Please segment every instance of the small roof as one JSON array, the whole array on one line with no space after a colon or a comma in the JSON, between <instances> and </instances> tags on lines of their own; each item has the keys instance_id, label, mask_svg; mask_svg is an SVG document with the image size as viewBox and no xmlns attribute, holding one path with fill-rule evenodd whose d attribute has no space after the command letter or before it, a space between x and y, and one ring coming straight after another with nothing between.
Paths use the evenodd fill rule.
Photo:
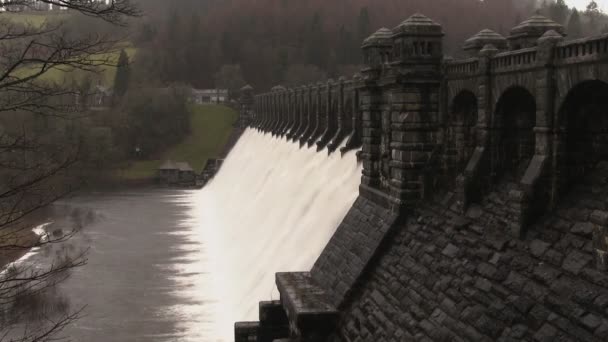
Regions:
<instances>
[{"instance_id":1,"label":"small roof","mask_svg":"<svg viewBox=\"0 0 608 342\"><path fill-rule=\"evenodd\" d=\"M500 49L506 48L507 44L507 39L503 36L489 29L484 29L472 37L466 40L463 46L464 50L479 50L483 48L486 44L491 44Z\"/></svg>"},{"instance_id":2,"label":"small roof","mask_svg":"<svg viewBox=\"0 0 608 342\"><path fill-rule=\"evenodd\" d=\"M189 163L185 162L179 162L175 164L180 171L184 172L188 172L193 171L193 169L190 165Z\"/></svg>"},{"instance_id":3,"label":"small roof","mask_svg":"<svg viewBox=\"0 0 608 342\"><path fill-rule=\"evenodd\" d=\"M390 29L383 27L378 30L363 41L363 47L372 46L388 46L392 45L392 32Z\"/></svg>"},{"instance_id":4,"label":"small roof","mask_svg":"<svg viewBox=\"0 0 608 342\"><path fill-rule=\"evenodd\" d=\"M393 34L397 35L402 34L413 34L430 35L428 34L437 35L443 35L442 26L429 18L420 13L416 13L404 21L392 30Z\"/></svg>"},{"instance_id":5,"label":"small roof","mask_svg":"<svg viewBox=\"0 0 608 342\"><path fill-rule=\"evenodd\" d=\"M564 36L561 34L553 30L546 31L543 35L539 40L555 40L559 41L564 39Z\"/></svg>"},{"instance_id":6,"label":"small roof","mask_svg":"<svg viewBox=\"0 0 608 342\"><path fill-rule=\"evenodd\" d=\"M560 24L546 17L539 14L536 14L531 17L518 25L511 29L509 39L528 36L531 37L541 37L546 31L553 30L557 32L562 35L565 35L564 27Z\"/></svg>"},{"instance_id":7,"label":"small roof","mask_svg":"<svg viewBox=\"0 0 608 342\"><path fill-rule=\"evenodd\" d=\"M177 165L172 161L170 160L166 160L159 168L159 170L174 170L178 169Z\"/></svg>"}]
</instances>

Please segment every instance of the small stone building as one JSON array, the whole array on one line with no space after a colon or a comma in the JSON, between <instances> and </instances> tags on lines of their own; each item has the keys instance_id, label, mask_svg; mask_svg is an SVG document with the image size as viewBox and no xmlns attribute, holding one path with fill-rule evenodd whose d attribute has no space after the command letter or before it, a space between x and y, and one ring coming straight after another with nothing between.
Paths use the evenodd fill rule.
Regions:
<instances>
[{"instance_id":1,"label":"small stone building","mask_svg":"<svg viewBox=\"0 0 608 342\"><path fill-rule=\"evenodd\" d=\"M194 170L189 163L185 162L175 162L168 160L159 167L158 172L158 178L160 183L166 185L194 185L196 181L196 174Z\"/></svg>"},{"instance_id":2,"label":"small stone building","mask_svg":"<svg viewBox=\"0 0 608 342\"><path fill-rule=\"evenodd\" d=\"M173 161L168 160L161 165L158 170L158 179L161 184L176 184L179 179L179 170L176 165Z\"/></svg>"},{"instance_id":3,"label":"small stone building","mask_svg":"<svg viewBox=\"0 0 608 342\"><path fill-rule=\"evenodd\" d=\"M179 183L182 185L194 185L196 181L196 174L190 164L186 162L178 162L177 165L179 173Z\"/></svg>"},{"instance_id":4,"label":"small stone building","mask_svg":"<svg viewBox=\"0 0 608 342\"><path fill-rule=\"evenodd\" d=\"M192 100L195 104L216 103L223 103L228 101L228 97L229 93L227 89L196 89L192 88Z\"/></svg>"}]
</instances>

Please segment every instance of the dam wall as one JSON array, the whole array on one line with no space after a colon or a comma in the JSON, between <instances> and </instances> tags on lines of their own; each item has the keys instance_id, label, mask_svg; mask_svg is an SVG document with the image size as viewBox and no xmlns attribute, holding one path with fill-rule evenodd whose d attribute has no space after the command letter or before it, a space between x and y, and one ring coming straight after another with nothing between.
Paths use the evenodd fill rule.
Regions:
<instances>
[{"instance_id":1,"label":"dam wall","mask_svg":"<svg viewBox=\"0 0 608 342\"><path fill-rule=\"evenodd\" d=\"M608 335L608 195L608 35L566 41L567 33L562 26L537 14L513 28L507 38L485 29L464 42L464 58L456 60L444 55L442 25L417 13L393 29L381 28L362 43L364 65L359 75L293 88L278 86L254 98L249 126L333 154L342 139L347 141L343 151L361 148L357 155L363 166L358 198L311 269L275 274L281 300L260 303L260 321L235 323L235 341L604 341Z\"/></svg>"}]
</instances>

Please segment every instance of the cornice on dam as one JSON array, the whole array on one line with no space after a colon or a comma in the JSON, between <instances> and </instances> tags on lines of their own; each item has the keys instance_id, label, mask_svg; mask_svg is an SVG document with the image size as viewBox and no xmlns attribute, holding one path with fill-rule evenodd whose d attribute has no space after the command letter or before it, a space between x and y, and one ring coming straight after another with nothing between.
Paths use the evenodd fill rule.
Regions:
<instances>
[{"instance_id":1,"label":"cornice on dam","mask_svg":"<svg viewBox=\"0 0 608 342\"><path fill-rule=\"evenodd\" d=\"M537 14L514 28L507 39L490 30L482 30L462 45L468 58L456 60L444 56L442 26L417 13L393 29L381 28L362 43L364 65L359 75L287 89L279 86L252 98L243 106L248 126L332 153L346 140L343 151L358 149L363 168L359 197L310 272L277 276L282 301L260 305L260 323L236 323L236 341L515 341L604 341L608 333L608 184L608 34L565 42L566 32L562 26ZM322 317L332 317L333 325L313 324L315 308Z\"/></svg>"}]
</instances>

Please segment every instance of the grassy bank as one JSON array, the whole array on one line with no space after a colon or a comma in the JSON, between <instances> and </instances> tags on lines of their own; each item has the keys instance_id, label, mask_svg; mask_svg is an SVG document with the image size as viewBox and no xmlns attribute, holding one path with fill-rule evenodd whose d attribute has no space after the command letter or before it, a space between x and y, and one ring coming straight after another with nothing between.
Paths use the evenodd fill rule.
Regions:
<instances>
[{"instance_id":1,"label":"grassy bank","mask_svg":"<svg viewBox=\"0 0 608 342\"><path fill-rule=\"evenodd\" d=\"M85 71L73 68L63 67L50 69L38 78L39 80L49 82L60 84L82 83L88 76L94 84L99 84L109 87L113 86L116 70L116 68L111 66L99 66L93 71ZM21 13L5 13L1 15L16 23L29 26L37 27L41 27L47 24L54 24L60 21L66 21L70 19L71 14L63 11L41 12L30 11ZM123 48L132 62L138 50L129 42L123 42L114 47L111 52L97 54L91 56L91 59L100 62L105 62L110 65L117 64L120 52ZM24 67L13 73L18 77L24 77L39 72L41 66L37 65L33 65L29 67Z\"/></svg>"},{"instance_id":2,"label":"grassy bank","mask_svg":"<svg viewBox=\"0 0 608 342\"><path fill-rule=\"evenodd\" d=\"M208 159L217 157L221 152L226 143L227 143L238 115L233 109L222 105L208 105L199 105L195 106L191 119L192 133L179 144L170 148L161 155L157 160L141 161L133 161L124 169L118 172L119 180L134 181L153 178L156 174L156 170L165 160L182 161L186 161L194 168L197 173L201 171Z\"/></svg>"},{"instance_id":3,"label":"grassy bank","mask_svg":"<svg viewBox=\"0 0 608 342\"><path fill-rule=\"evenodd\" d=\"M100 84L109 87L113 87L116 71L116 67L110 66L100 66L95 68L95 71L86 71L67 67L55 68L50 69L38 78L39 80L59 84L81 83L89 76L94 84ZM117 47L113 51L96 55L92 55L91 58L97 61L105 61L110 65L117 64L120 55L120 51L124 50L132 61L137 53L137 49L127 42ZM23 78L40 71L40 66L35 65L31 67L19 69L15 74L19 77Z\"/></svg>"},{"instance_id":4,"label":"grassy bank","mask_svg":"<svg viewBox=\"0 0 608 342\"><path fill-rule=\"evenodd\" d=\"M53 23L60 20L68 20L70 15L69 12L61 11L42 11L38 12L34 11L29 11L27 12L22 12L2 13L1 15L6 18L16 23L33 26L36 27L40 27L47 23Z\"/></svg>"}]
</instances>

